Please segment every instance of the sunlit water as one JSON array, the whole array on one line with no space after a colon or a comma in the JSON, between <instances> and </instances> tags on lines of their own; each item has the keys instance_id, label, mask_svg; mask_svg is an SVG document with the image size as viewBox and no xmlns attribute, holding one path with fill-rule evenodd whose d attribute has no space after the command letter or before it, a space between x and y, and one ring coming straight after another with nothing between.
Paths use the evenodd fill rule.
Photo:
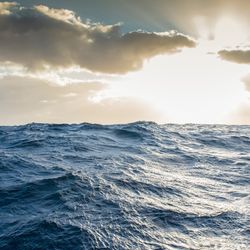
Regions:
<instances>
[{"instance_id":1,"label":"sunlit water","mask_svg":"<svg viewBox=\"0 0 250 250\"><path fill-rule=\"evenodd\" d=\"M130 249L249 249L250 241L250 198L249 194L250 180L250 126L176 125L158 125L154 123L139 122L134 124L105 126L88 124L72 125L58 125L36 124L13 127L0 127L0 249Z\"/></svg>"}]
</instances>

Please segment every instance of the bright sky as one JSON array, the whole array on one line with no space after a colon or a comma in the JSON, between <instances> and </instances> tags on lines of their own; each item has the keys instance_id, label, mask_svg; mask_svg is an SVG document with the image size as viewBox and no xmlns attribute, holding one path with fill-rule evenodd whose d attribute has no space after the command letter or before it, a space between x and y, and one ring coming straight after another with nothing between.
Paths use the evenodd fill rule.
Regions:
<instances>
[{"instance_id":1,"label":"bright sky","mask_svg":"<svg viewBox=\"0 0 250 250\"><path fill-rule=\"evenodd\" d=\"M32 122L78 123L83 122L108 123L121 123L139 120L151 120L162 123L203 123L250 124L250 75L249 18L246 10L250 5L247 0L233 1L212 1L190 0L184 3L178 0L174 4L170 0L158 1L150 16L150 1L127 1L126 5L108 0L105 6L105 14L93 11L101 8L104 3L93 2L85 1L72 1L71 6L65 1L56 2L51 1L49 6L38 6L39 1L22 1L18 4L8 2L0 3L0 87L0 124L20 124ZM113 14L114 9L121 14L121 20L117 20L118 15L111 16L109 22L107 17ZM132 15L124 13L124 9L133 9ZM135 30L139 25L144 20L141 30ZM123 22L123 26L117 25L118 21ZM83 11L85 5L88 11ZM147 14L149 18L145 22ZM165 6L166 12L162 11Z\"/></svg>"}]
</instances>

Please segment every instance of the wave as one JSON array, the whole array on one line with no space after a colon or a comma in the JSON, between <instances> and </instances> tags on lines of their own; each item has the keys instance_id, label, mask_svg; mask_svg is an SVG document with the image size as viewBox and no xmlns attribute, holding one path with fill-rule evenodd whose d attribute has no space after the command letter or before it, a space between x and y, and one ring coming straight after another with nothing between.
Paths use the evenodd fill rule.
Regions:
<instances>
[{"instance_id":1,"label":"wave","mask_svg":"<svg viewBox=\"0 0 250 250\"><path fill-rule=\"evenodd\" d=\"M212 249L247 249L250 244L249 232L250 216L249 206L250 202L249 188L250 178L250 126L198 125L191 124L181 125L169 124L161 125L151 122L136 122L136 123L116 125L80 124L31 124L19 126L0 126L0 249Z\"/></svg>"}]
</instances>

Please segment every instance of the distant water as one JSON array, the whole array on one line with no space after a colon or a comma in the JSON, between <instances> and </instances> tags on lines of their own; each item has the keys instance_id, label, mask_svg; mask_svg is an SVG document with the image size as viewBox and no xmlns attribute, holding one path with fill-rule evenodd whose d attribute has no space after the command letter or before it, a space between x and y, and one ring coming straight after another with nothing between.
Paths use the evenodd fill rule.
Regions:
<instances>
[{"instance_id":1,"label":"distant water","mask_svg":"<svg viewBox=\"0 0 250 250\"><path fill-rule=\"evenodd\" d=\"M200 249L250 249L250 126L192 125L159 125L147 122L140 122L131 124L106 126L86 124L72 125L31 124L26 126L0 127L0 249L16 250L65 249L75 250L80 249Z\"/></svg>"}]
</instances>

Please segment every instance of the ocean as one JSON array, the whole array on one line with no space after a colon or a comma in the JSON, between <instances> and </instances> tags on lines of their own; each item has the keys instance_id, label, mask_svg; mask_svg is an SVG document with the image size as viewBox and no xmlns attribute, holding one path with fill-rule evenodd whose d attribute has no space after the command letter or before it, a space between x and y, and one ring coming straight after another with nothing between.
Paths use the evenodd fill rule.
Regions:
<instances>
[{"instance_id":1,"label":"ocean","mask_svg":"<svg viewBox=\"0 0 250 250\"><path fill-rule=\"evenodd\" d=\"M250 249L250 126L198 125L191 124L181 125L169 124L161 125L151 122L138 122L130 124L114 125L81 124L73 125L32 124L20 126L0 126L0 250L67 249L73 250L82 249L127 249L131 250L142 249Z\"/></svg>"}]
</instances>

